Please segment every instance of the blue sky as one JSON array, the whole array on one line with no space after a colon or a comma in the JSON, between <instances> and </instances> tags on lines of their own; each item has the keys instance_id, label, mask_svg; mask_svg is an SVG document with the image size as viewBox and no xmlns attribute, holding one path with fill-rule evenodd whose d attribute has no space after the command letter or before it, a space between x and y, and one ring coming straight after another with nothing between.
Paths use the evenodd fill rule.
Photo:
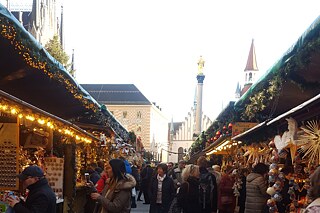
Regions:
<instances>
[{"instance_id":1,"label":"blue sky","mask_svg":"<svg viewBox=\"0 0 320 213\"><path fill-rule=\"evenodd\" d=\"M63 1L64 9L66 50L71 56L72 49L75 49L75 56L76 78L79 83L135 84L149 100L158 104L169 119L173 116L174 121L182 121L193 105L196 84L197 64L200 54L205 60L204 73L206 77L204 81L203 112L213 120L230 100L233 100L237 82L243 80L243 71L247 61L251 40L254 38L259 71L263 73L275 63L320 14L320 1L310 0L305 1L289 0L276 1L234 0L219 1L205 0L164 0L160 1L146 0L119 0L115 1L105 0L90 1L85 4L80 1L70 0Z\"/></svg>"}]
</instances>

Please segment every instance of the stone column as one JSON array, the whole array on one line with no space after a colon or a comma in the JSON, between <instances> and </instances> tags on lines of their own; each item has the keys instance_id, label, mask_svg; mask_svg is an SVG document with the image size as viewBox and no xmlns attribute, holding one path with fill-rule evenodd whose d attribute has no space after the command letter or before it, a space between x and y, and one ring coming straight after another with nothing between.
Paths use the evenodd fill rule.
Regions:
<instances>
[{"instance_id":1,"label":"stone column","mask_svg":"<svg viewBox=\"0 0 320 213\"><path fill-rule=\"evenodd\" d=\"M196 115L196 119L195 124L196 122L195 134L198 135L201 133L202 109L202 100L203 86L203 82L205 77L206 76L201 73L200 72L197 76L197 82L198 80L197 89L197 102Z\"/></svg>"}]
</instances>

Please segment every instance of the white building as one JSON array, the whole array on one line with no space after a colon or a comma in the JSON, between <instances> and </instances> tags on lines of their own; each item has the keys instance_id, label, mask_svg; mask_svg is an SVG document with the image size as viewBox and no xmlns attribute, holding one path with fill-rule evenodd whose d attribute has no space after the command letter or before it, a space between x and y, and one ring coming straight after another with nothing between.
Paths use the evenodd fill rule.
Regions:
<instances>
[{"instance_id":1,"label":"white building","mask_svg":"<svg viewBox=\"0 0 320 213\"><path fill-rule=\"evenodd\" d=\"M63 14L61 8L60 0L0 0L0 3L6 7L17 19L24 27L27 31L31 33L36 40L42 45L45 46L49 40L53 38L54 35L58 35L63 47L63 31L62 33Z\"/></svg>"}]
</instances>

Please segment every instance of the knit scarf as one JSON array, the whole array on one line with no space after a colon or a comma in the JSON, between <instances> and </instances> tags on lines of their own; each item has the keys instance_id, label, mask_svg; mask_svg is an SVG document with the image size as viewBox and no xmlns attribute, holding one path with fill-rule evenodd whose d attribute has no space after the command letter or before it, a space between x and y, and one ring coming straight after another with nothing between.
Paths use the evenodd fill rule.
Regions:
<instances>
[{"instance_id":1,"label":"knit scarf","mask_svg":"<svg viewBox=\"0 0 320 213\"><path fill-rule=\"evenodd\" d=\"M166 175L165 173L163 177L161 177L158 173L157 178L158 182L157 195L156 203L157 203L161 204L162 202L162 185L163 181L166 176Z\"/></svg>"}]
</instances>

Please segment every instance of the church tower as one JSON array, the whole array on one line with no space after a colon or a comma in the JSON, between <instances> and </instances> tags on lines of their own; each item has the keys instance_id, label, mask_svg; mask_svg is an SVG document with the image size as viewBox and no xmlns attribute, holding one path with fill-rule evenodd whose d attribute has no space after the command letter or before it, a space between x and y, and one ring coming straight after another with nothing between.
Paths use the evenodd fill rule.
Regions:
<instances>
[{"instance_id":1,"label":"church tower","mask_svg":"<svg viewBox=\"0 0 320 213\"><path fill-rule=\"evenodd\" d=\"M257 64L255 49L254 43L254 39L252 39L252 41L248 57L246 66L244 70L244 83L240 96L242 96L251 86L258 76L258 72L259 70Z\"/></svg>"},{"instance_id":2,"label":"church tower","mask_svg":"<svg viewBox=\"0 0 320 213\"><path fill-rule=\"evenodd\" d=\"M203 87L203 83L205 76L203 73L204 64L205 62L202 57L201 55L200 58L197 64L198 64L198 72L197 77L196 77L198 82L197 87L197 99L196 110L195 129L194 134L198 136L201 132L202 114L202 101Z\"/></svg>"}]
</instances>

